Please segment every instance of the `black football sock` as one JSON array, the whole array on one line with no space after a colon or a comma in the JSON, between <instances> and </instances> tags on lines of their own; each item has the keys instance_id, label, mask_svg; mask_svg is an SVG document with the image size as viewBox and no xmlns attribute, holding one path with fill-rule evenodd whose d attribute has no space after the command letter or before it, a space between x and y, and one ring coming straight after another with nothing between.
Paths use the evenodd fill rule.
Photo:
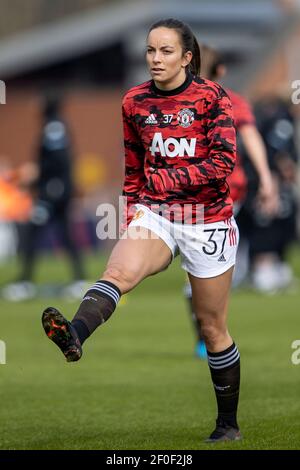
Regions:
<instances>
[{"instance_id":1,"label":"black football sock","mask_svg":"<svg viewBox=\"0 0 300 470\"><path fill-rule=\"evenodd\" d=\"M80 305L80 306L71 323L77 332L81 345L90 336L97 327L107 321L114 311L119 301L121 294L119 288L109 281L99 280L87 291Z\"/></svg>"},{"instance_id":2,"label":"black football sock","mask_svg":"<svg viewBox=\"0 0 300 470\"><path fill-rule=\"evenodd\" d=\"M192 291L190 283L186 283L184 287L184 294L188 304L188 309L191 316L194 328L197 336L197 340L200 341L204 341L203 337L201 333L201 325L199 320L197 316L194 311L192 301Z\"/></svg>"},{"instance_id":3,"label":"black football sock","mask_svg":"<svg viewBox=\"0 0 300 470\"><path fill-rule=\"evenodd\" d=\"M221 352L215 353L207 352L212 381L214 386L218 408L218 422L223 422L238 429L237 418L237 411L239 395L240 381L240 358L239 351L234 343L228 348Z\"/></svg>"},{"instance_id":4,"label":"black football sock","mask_svg":"<svg viewBox=\"0 0 300 470\"><path fill-rule=\"evenodd\" d=\"M82 345L85 340L90 336L90 332L88 328L85 323L81 320L76 320L72 319L74 320L71 323L72 325L75 329L78 335L79 340L81 344Z\"/></svg>"}]
</instances>

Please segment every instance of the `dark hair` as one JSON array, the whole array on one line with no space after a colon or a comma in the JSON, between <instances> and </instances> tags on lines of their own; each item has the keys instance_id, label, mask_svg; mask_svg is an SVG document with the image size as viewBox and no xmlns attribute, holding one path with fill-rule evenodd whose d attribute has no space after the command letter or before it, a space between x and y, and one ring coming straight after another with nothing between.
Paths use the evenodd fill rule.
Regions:
<instances>
[{"instance_id":1,"label":"dark hair","mask_svg":"<svg viewBox=\"0 0 300 470\"><path fill-rule=\"evenodd\" d=\"M193 56L191 62L188 67L191 73L197 76L200 72L201 63L200 48L198 42L191 29L188 25L177 19L170 18L168 19L161 20L151 25L148 34L153 30L158 28L163 27L171 29L175 29L178 33L180 37L180 41L183 49L183 53L186 53L187 51L191 51Z\"/></svg>"},{"instance_id":2,"label":"dark hair","mask_svg":"<svg viewBox=\"0 0 300 470\"><path fill-rule=\"evenodd\" d=\"M215 49L205 44L201 44L201 76L210 80L214 80L218 78L218 68L220 65L224 65L224 61L220 53Z\"/></svg>"}]
</instances>

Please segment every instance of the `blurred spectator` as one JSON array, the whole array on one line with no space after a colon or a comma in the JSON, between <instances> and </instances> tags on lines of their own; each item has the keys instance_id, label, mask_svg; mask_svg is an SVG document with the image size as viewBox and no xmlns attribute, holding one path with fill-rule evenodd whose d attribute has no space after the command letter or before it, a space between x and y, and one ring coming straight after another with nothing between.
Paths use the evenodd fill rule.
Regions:
<instances>
[{"instance_id":1,"label":"blurred spectator","mask_svg":"<svg viewBox=\"0 0 300 470\"><path fill-rule=\"evenodd\" d=\"M226 180L230 189L230 195L234 204L234 214L239 225L239 212L243 206L247 191L247 177L244 168L244 161L241 154L241 145L245 149L255 169L258 181L258 186L256 189L257 199L265 213L272 214L278 209L278 201L276 188L274 186L272 175L268 163L266 151L262 138L256 126L255 118L250 105L245 98L229 89L225 90L231 99L233 114L234 124L237 134L237 153L235 167L233 171ZM212 47L202 44L201 47L201 76L210 80L219 81L226 73L226 68L223 60L220 54ZM245 279L248 272L249 265L248 260L248 245L247 238L240 229L240 240L238 249L233 277L233 285L236 286L242 283ZM197 334L196 355L202 359L206 359L206 348L204 340L202 336L201 325L193 311L191 286L188 282L183 290L188 301L189 308Z\"/></svg>"},{"instance_id":2,"label":"blurred spectator","mask_svg":"<svg viewBox=\"0 0 300 470\"><path fill-rule=\"evenodd\" d=\"M33 296L35 292L35 287L32 280L39 242L41 237L50 226L59 229L61 241L69 256L72 264L75 285L70 286L70 290L74 287L76 293L84 278L81 257L72 236L69 217L72 194L71 154L70 137L65 123L60 114L60 104L58 100L47 100L43 112L43 119L40 140L38 147L37 172L25 168L23 176L29 183L32 176L32 189L35 201L31 214L29 223L25 226L20 239L22 243L20 247L22 264L22 270L18 282L8 285L3 291L4 296L11 300L20 300Z\"/></svg>"},{"instance_id":3,"label":"blurred spectator","mask_svg":"<svg viewBox=\"0 0 300 470\"><path fill-rule=\"evenodd\" d=\"M256 201L255 196L257 180L249 160L246 165L249 183L248 195L241 218L243 220L245 229L248 233L250 256L252 268L252 281L255 288L263 292L273 292L279 289L287 287L292 281L292 272L286 261L286 254L291 242L296 238L296 213L297 209L295 187L297 175L297 152L295 142L295 122L285 102L279 98L271 97L260 102L256 109L258 127L263 137L267 150L269 163L276 177L280 200L278 212L274 215L265 213L260 204Z\"/></svg>"},{"instance_id":4,"label":"blurred spectator","mask_svg":"<svg viewBox=\"0 0 300 470\"><path fill-rule=\"evenodd\" d=\"M227 180L230 188L230 193L234 203L234 213L240 229L240 239L233 279L233 286L237 287L245 281L249 272L249 246L247 232L243 230L243 226L240 222L240 211L244 204L248 189L248 180L245 168L245 156L251 163L254 170L257 183L254 194L255 200L259 202L261 208L265 214L274 214L278 209L278 192L268 163L267 152L261 135L256 125L256 120L251 106L244 97L227 88L227 92L232 102L235 125L237 132L237 155L236 164L234 170ZM201 76L205 77L218 82L227 74L227 68L225 62L221 54L212 47L202 44L201 47L201 56L202 60L201 69Z\"/></svg>"},{"instance_id":5,"label":"blurred spectator","mask_svg":"<svg viewBox=\"0 0 300 470\"><path fill-rule=\"evenodd\" d=\"M24 222L29 219L31 208L32 210L32 200L29 192L24 190L21 186L20 169L15 169L11 167L6 157L1 156L0 161L0 261L5 260L11 256L16 254L17 246L17 235L15 227L15 222Z\"/></svg>"}]
</instances>

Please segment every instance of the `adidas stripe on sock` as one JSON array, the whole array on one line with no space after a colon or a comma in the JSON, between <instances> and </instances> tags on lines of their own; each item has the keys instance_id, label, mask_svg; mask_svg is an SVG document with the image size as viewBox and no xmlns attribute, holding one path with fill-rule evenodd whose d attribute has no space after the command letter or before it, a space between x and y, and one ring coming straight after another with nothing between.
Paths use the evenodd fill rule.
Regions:
<instances>
[{"instance_id":1,"label":"adidas stripe on sock","mask_svg":"<svg viewBox=\"0 0 300 470\"><path fill-rule=\"evenodd\" d=\"M112 301L115 305L115 307L118 303L120 299L121 293L117 286L116 286L112 283L108 281L100 281L102 280L98 281L88 290L83 299L83 301L88 299L88 298L91 293L95 293L99 295Z\"/></svg>"},{"instance_id":2,"label":"adidas stripe on sock","mask_svg":"<svg viewBox=\"0 0 300 470\"><path fill-rule=\"evenodd\" d=\"M233 343L229 348L222 352L216 353L207 352L208 356L208 361L210 368L217 370L224 369L232 366L240 359L240 355L237 346Z\"/></svg>"}]
</instances>

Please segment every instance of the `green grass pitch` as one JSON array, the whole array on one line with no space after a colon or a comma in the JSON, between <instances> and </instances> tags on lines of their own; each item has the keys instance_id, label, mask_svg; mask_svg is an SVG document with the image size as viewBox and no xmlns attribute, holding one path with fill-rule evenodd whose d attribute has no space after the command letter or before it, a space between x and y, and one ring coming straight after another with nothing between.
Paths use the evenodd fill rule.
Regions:
<instances>
[{"instance_id":1,"label":"green grass pitch","mask_svg":"<svg viewBox=\"0 0 300 470\"><path fill-rule=\"evenodd\" d=\"M177 260L166 272L148 279L126 297L126 303L118 308L113 317L91 337L84 347L84 356L79 363L67 364L61 353L46 337L41 327L40 319L43 308L53 305L61 309L70 319L79 304L58 299L42 299L18 303L0 302L0 339L6 342L8 363L1 365L0 449L158 449L162 450L173 449L300 449L300 380L300 365L293 365L291 361L293 340L300 339L300 289L296 286L292 291L271 296L262 296L249 291L233 292L230 306L230 332L239 346L242 362L242 380L239 413L239 419L244 441L214 446L202 443L214 427L215 401L207 364L196 359L193 354L194 337L182 293L184 275ZM38 282L67 280L65 259L42 261L38 268ZM89 258L89 274L92 280L97 279L105 261L99 255ZM290 254L296 274L300 278L300 253L296 249ZM1 267L3 281L15 272L15 265Z\"/></svg>"}]
</instances>

